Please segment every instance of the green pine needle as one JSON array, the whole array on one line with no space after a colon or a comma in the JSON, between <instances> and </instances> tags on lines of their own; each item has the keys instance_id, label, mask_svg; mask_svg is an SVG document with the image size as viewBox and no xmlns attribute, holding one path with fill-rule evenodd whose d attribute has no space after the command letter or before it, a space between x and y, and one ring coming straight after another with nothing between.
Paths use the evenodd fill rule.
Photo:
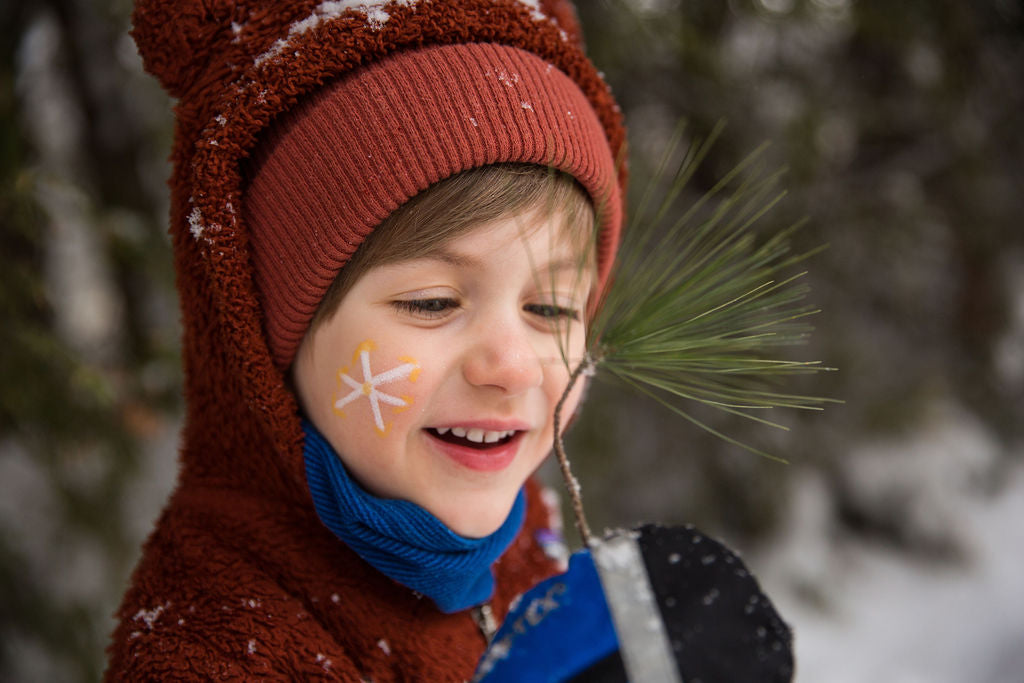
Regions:
<instances>
[{"instance_id":1,"label":"green pine needle","mask_svg":"<svg viewBox=\"0 0 1024 683\"><path fill-rule=\"evenodd\" d=\"M693 406L704 405L782 430L786 427L763 416L768 408L819 410L833 399L784 393L777 388L788 376L832 370L815 361L795 361L777 357L782 348L805 343L812 329L807 319L819 311L805 301L809 290L804 273L791 270L821 249L793 254L790 239L801 224L795 224L766 239L753 232L756 225L786 194L778 187L782 172L764 173L762 157L765 145L754 151L692 205L681 208L683 192L723 128L719 125L706 140L689 146L661 199L656 201L658 182L651 182L626 228L609 287L587 332L587 358L573 371L566 396L579 376L592 371L617 380L658 402L698 427L734 445L775 460L786 461L726 435L690 414ZM583 541L590 542L576 483L570 474L556 414L555 446L572 498ZM666 153L655 179L665 178L668 160L675 155L684 130L681 126Z\"/></svg>"},{"instance_id":2,"label":"green pine needle","mask_svg":"<svg viewBox=\"0 0 1024 683\"><path fill-rule=\"evenodd\" d=\"M805 272L789 273L791 268L820 250L793 254L789 240L799 224L791 226L760 243L752 228L785 196L779 188L780 172L765 174L759 170L764 146L752 153L690 207L679 210L681 194L721 131L720 125L707 140L689 147L663 199L653 208L650 187L626 230L611 285L588 331L588 351L596 368L649 395L706 430L723 436L692 417L685 408L687 401L704 404L763 423L781 426L749 412L778 407L819 410L829 399L780 393L772 388L782 376L829 370L818 363L786 360L775 357L778 348L805 343L812 329L806 319L819 311L804 302L810 288L803 281ZM680 128L664 159L672 157L683 132Z\"/></svg>"}]
</instances>

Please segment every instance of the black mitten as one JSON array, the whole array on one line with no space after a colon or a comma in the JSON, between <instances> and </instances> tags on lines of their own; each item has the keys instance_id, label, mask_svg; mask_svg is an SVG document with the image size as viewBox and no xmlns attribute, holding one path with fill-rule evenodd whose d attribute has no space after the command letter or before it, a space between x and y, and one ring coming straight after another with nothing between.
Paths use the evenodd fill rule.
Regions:
<instances>
[{"instance_id":1,"label":"black mitten","mask_svg":"<svg viewBox=\"0 0 1024 683\"><path fill-rule=\"evenodd\" d=\"M476 681L579 681L616 683L629 680L628 675L644 683L655 680L715 683L785 683L793 679L792 634L737 555L718 542L689 527L646 525L636 530L618 532L573 556L568 573L550 578L525 594L512 610L481 662Z\"/></svg>"}]
</instances>

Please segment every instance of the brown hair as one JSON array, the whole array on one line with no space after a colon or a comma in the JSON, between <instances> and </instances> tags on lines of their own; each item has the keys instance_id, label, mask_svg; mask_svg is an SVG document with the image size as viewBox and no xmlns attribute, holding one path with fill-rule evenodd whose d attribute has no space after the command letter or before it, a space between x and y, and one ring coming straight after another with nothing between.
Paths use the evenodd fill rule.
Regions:
<instances>
[{"instance_id":1,"label":"brown hair","mask_svg":"<svg viewBox=\"0 0 1024 683\"><path fill-rule=\"evenodd\" d=\"M398 208L373 231L340 271L326 292L309 327L309 333L331 317L348 291L363 274L373 267L427 256L451 241L477 227L522 212L533 210L561 216L568 238L586 245L584 266L592 264L596 221L594 208L589 195L573 177L555 169L533 164L501 163L474 168L449 177L431 186Z\"/></svg>"}]
</instances>

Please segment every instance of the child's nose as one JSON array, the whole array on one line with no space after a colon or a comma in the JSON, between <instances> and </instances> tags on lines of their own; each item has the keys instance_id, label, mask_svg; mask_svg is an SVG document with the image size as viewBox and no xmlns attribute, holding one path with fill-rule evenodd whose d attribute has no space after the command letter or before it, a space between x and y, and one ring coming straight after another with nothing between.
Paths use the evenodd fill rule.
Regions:
<instances>
[{"instance_id":1,"label":"child's nose","mask_svg":"<svg viewBox=\"0 0 1024 683\"><path fill-rule=\"evenodd\" d=\"M480 332L478 338L472 345L463 364L463 373L466 380L474 386L494 386L511 396L541 385L543 378L543 368L540 358L530 342L527 331L511 329L507 326L494 326Z\"/></svg>"}]
</instances>

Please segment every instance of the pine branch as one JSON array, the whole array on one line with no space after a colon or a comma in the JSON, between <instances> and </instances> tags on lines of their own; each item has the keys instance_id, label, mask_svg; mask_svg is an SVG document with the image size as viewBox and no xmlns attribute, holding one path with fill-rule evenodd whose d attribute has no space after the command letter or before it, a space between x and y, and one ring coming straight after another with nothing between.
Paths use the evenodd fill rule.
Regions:
<instances>
[{"instance_id":1,"label":"pine branch","mask_svg":"<svg viewBox=\"0 0 1024 683\"><path fill-rule=\"evenodd\" d=\"M566 388L555 407L553 417L554 449L561 473L571 499L577 530L585 546L590 546L592 538L583 508L581 490L578 481L571 472L570 462L564 447L563 434L561 427L561 415L564 404L580 377L585 375L593 369L593 360L587 355L571 373Z\"/></svg>"},{"instance_id":2,"label":"pine branch","mask_svg":"<svg viewBox=\"0 0 1024 683\"><path fill-rule=\"evenodd\" d=\"M834 399L783 393L774 387L790 376L832 370L816 361L797 361L776 357L777 349L805 343L813 329L806 320L820 311L804 302L810 288L804 283L805 272L789 271L824 248L793 254L790 239L801 223L791 225L766 239L756 234L754 228L786 195L778 186L783 172L765 173L761 159L765 146L758 148L689 206L681 207L683 192L723 128L718 125L706 140L689 146L662 197L656 202L657 187L681 141L684 129L679 129L626 230L609 286L587 331L587 357L572 370L567 388L554 412L554 446L584 544L590 545L590 532L584 516L579 484L570 472L561 429L561 412L565 401L582 374L595 371L647 396L698 427L731 444L779 462L787 461L729 436L694 416L685 406L702 405L785 431L786 427L761 415L770 408L820 410Z\"/></svg>"}]
</instances>

